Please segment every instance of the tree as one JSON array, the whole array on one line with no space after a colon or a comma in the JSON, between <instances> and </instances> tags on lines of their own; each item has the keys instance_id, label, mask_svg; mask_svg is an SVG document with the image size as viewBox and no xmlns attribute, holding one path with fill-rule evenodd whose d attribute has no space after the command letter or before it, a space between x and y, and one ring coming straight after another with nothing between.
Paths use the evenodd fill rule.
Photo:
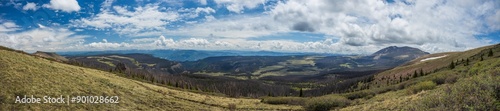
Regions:
<instances>
[{"instance_id":1,"label":"tree","mask_svg":"<svg viewBox=\"0 0 500 111\"><path fill-rule=\"evenodd\" d=\"M303 97L303 89L301 87L300 90L299 97Z\"/></svg>"},{"instance_id":2,"label":"tree","mask_svg":"<svg viewBox=\"0 0 500 111\"><path fill-rule=\"evenodd\" d=\"M420 76L424 76L424 73L422 68L420 71Z\"/></svg>"},{"instance_id":3,"label":"tree","mask_svg":"<svg viewBox=\"0 0 500 111\"><path fill-rule=\"evenodd\" d=\"M480 61L483 61L483 56L481 56Z\"/></svg>"},{"instance_id":4,"label":"tree","mask_svg":"<svg viewBox=\"0 0 500 111\"><path fill-rule=\"evenodd\" d=\"M493 52L491 48L488 53L488 57L489 57L493 56Z\"/></svg>"},{"instance_id":5,"label":"tree","mask_svg":"<svg viewBox=\"0 0 500 111\"><path fill-rule=\"evenodd\" d=\"M403 80L402 76L403 75L399 76L400 83L403 81L402 78Z\"/></svg>"},{"instance_id":6,"label":"tree","mask_svg":"<svg viewBox=\"0 0 500 111\"><path fill-rule=\"evenodd\" d=\"M418 75L417 76L417 71L415 70L413 75L412 78L416 78Z\"/></svg>"},{"instance_id":7,"label":"tree","mask_svg":"<svg viewBox=\"0 0 500 111\"><path fill-rule=\"evenodd\" d=\"M453 62L453 60L449 66L450 69L454 69L455 68L455 64Z\"/></svg>"}]
</instances>

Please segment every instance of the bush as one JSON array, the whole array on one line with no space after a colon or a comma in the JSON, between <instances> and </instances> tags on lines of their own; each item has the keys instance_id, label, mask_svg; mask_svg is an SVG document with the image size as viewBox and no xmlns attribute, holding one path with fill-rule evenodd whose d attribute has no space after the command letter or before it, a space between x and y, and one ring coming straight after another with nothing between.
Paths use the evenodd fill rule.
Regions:
<instances>
[{"instance_id":1,"label":"bush","mask_svg":"<svg viewBox=\"0 0 500 111\"><path fill-rule=\"evenodd\" d=\"M495 97L495 93L498 93L498 89L494 88L500 86L499 77L488 76L484 76L480 77L476 76L471 78L462 79L454 84L448 86L440 89L430 95L427 95L423 97L422 101L417 101L420 107L425 109L442 110L447 110L451 111L456 110L466 110L489 111L496 111L500 110L500 106L498 98Z\"/></svg>"},{"instance_id":2,"label":"bush","mask_svg":"<svg viewBox=\"0 0 500 111\"><path fill-rule=\"evenodd\" d=\"M452 84L456 82L458 78L458 76L454 74L451 74L447 76L445 80L445 83L450 84Z\"/></svg>"},{"instance_id":3,"label":"bush","mask_svg":"<svg viewBox=\"0 0 500 111\"><path fill-rule=\"evenodd\" d=\"M0 104L3 104L7 102L5 102L6 98L6 97L2 95L0 95Z\"/></svg>"},{"instance_id":4,"label":"bush","mask_svg":"<svg viewBox=\"0 0 500 111\"><path fill-rule=\"evenodd\" d=\"M235 111L236 109L236 104L232 103L230 104L228 104L228 109L231 111Z\"/></svg>"},{"instance_id":5,"label":"bush","mask_svg":"<svg viewBox=\"0 0 500 111\"><path fill-rule=\"evenodd\" d=\"M351 100L358 99L358 98L373 97L375 94L376 93L370 90L364 90L362 91L358 91L349 93L342 95L344 96Z\"/></svg>"},{"instance_id":6,"label":"bush","mask_svg":"<svg viewBox=\"0 0 500 111\"><path fill-rule=\"evenodd\" d=\"M445 74L441 74L437 75L433 77L432 78L431 80L435 83L439 85L442 84L444 84L446 81L447 75Z\"/></svg>"},{"instance_id":7,"label":"bush","mask_svg":"<svg viewBox=\"0 0 500 111\"><path fill-rule=\"evenodd\" d=\"M407 90L409 94L414 94L424 90L430 90L435 88L436 87L436 83L435 83L432 81L423 81L425 82L421 82L415 85L409 87Z\"/></svg>"},{"instance_id":8,"label":"bush","mask_svg":"<svg viewBox=\"0 0 500 111\"><path fill-rule=\"evenodd\" d=\"M306 101L305 105L303 106L306 110L313 111L326 111L336 107L342 107L346 106L350 104L350 100L346 98L341 96L329 95L328 96L324 96L316 97L310 99Z\"/></svg>"},{"instance_id":9,"label":"bush","mask_svg":"<svg viewBox=\"0 0 500 111\"><path fill-rule=\"evenodd\" d=\"M267 98L263 98L262 101L263 103L272 104L282 104L299 105L303 105L305 101L305 98L297 97L265 97Z\"/></svg>"}]
</instances>

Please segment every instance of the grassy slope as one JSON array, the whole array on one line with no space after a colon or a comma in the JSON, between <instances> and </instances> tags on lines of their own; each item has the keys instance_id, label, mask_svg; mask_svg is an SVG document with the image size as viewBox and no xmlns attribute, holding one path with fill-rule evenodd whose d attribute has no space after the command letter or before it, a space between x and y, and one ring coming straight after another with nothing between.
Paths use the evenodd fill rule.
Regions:
<instances>
[{"instance_id":1,"label":"grassy slope","mask_svg":"<svg viewBox=\"0 0 500 111\"><path fill-rule=\"evenodd\" d=\"M383 87L382 88L404 86L404 89L392 91L376 95L371 98L366 98L356 99L351 105L340 110L428 110L496 110L500 110L500 90L500 55L499 46L495 47L495 53L493 57L484 56L484 61L480 61L478 58L468 58L470 57L477 57L473 55L484 53L495 46L487 46L463 52L437 54L434 56L448 55L446 58L439 59L423 62L414 62L409 65L400 67L377 74L378 78L385 76L387 78L393 75L404 74L398 72L411 72L420 68L427 69L443 67L447 67L454 60L467 58L471 59L470 65L466 66L459 64L452 70L445 69L429 75L408 80L401 83ZM427 81L439 81L441 80L445 81L445 84L438 85L431 90L426 90L415 93L411 93L411 87L415 84ZM416 59L415 61L419 61L427 57ZM456 82L453 81L456 76Z\"/></svg>"},{"instance_id":2,"label":"grassy slope","mask_svg":"<svg viewBox=\"0 0 500 111\"><path fill-rule=\"evenodd\" d=\"M96 110L223 110L228 108L229 104L235 104L236 108L247 109L300 109L300 106L277 105L271 105L262 103L257 99L241 99L205 95L184 91L175 90L129 79L123 78L107 72L64 64L11 51L0 50L0 110L64 110L73 109ZM33 95L36 97L65 95L75 96L79 95L120 96L119 104L24 104L15 104L15 95Z\"/></svg>"},{"instance_id":3,"label":"grassy slope","mask_svg":"<svg viewBox=\"0 0 500 111\"><path fill-rule=\"evenodd\" d=\"M498 91L500 87L500 59L496 59L491 59L476 63L470 67L458 67L453 70L441 71L425 77L419 78L415 81L427 81L432 80L434 76L445 75L455 75L459 78L456 83L449 83L438 85L435 89L422 91L415 94L408 93L408 89L386 92L388 93L379 94L369 99L356 99L354 105L341 109L346 111L357 110L475 110L494 110L494 108L500 109L500 104L498 98Z\"/></svg>"},{"instance_id":4,"label":"grassy slope","mask_svg":"<svg viewBox=\"0 0 500 111\"><path fill-rule=\"evenodd\" d=\"M375 75L374 80L368 83L359 83L360 85L367 84L371 86L369 89L361 90L348 93L337 94L333 94L317 97L304 98L296 97L271 97L263 98L265 103L276 104L295 104L302 105L308 110L328 110L330 109L352 111L383 110L411 110L409 111L432 110L442 111L451 110L500 110L500 45L493 45L479 48L463 52L456 52L436 54L426 57L433 57L444 55L450 55L444 58L422 62L418 62L425 57L420 58L409 64L391 69ZM425 71L428 69L442 68L435 72L427 73L427 75L414 78L410 76L410 79L399 82L399 74L405 74L421 68ZM463 59L470 58L469 65L464 65L464 63L460 63L451 70L447 67L451 62L463 58ZM489 49L493 49L494 56L487 56ZM484 54L482 62L479 58L481 54ZM390 80L390 85L385 83Z\"/></svg>"},{"instance_id":5,"label":"grassy slope","mask_svg":"<svg viewBox=\"0 0 500 111\"><path fill-rule=\"evenodd\" d=\"M454 52L440 53L427 55L423 57L418 58L409 62L410 63L390 70L385 71L376 75L375 78L377 79L381 79L382 77L386 78L390 78L390 77L395 75L396 77L403 76L403 77L410 76L415 72L413 71L420 71L421 68L425 73L430 72L431 72L437 69L449 66L449 64L453 61L464 59L468 58L474 55L479 53L485 49L491 48L494 46L484 46L486 47L482 47L462 52ZM425 62L420 62L421 60L426 58L433 57L441 56L442 55L446 55L448 56L439 59L424 61ZM471 60L472 62L472 58L470 58ZM474 58L477 59L479 58Z\"/></svg>"}]
</instances>

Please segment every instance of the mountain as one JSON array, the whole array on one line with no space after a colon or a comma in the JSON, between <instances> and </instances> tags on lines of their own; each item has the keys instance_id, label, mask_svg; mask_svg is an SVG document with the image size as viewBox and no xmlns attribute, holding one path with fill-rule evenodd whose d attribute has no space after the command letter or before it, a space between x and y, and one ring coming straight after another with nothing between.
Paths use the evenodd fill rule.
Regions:
<instances>
[{"instance_id":1,"label":"mountain","mask_svg":"<svg viewBox=\"0 0 500 111\"><path fill-rule=\"evenodd\" d=\"M0 46L0 90L0 110L38 110L42 109L53 110L186 110L344 110L348 111L357 110L474 110L496 111L500 109L500 72L500 44L496 44L460 52L449 52L432 54L418 53L422 55L417 58L394 67L374 72L368 72L363 68L376 69L386 66L358 66L363 63L379 63L374 61L417 53L402 53L397 50L380 51L368 56L334 56L332 62L334 66L340 61L346 62L332 69L322 69L320 74L316 74L316 61L328 57L314 56L287 56L262 58L258 56L249 57L245 56L213 57L203 59L208 62L221 62L214 64L206 64L209 68L222 67L216 70L230 69L236 66L245 71L242 67L256 67L257 71L250 73L244 73L253 75L266 74L266 76L249 80L235 80L231 78L233 72L226 74L206 73L220 77L198 76L203 74L192 73L175 76L167 76L173 74L159 74L155 75L135 72L131 73L99 70L58 62ZM120 98L120 104L25 104L15 103L17 96L23 96L41 98L45 96L59 97L60 95L69 96L116 96ZM130 55L111 55L103 56L98 60L88 58L92 61L134 61L138 64L151 63L145 61L163 61L158 58L145 54L132 54ZM245 90L252 93L244 94L245 98L231 98L223 95ZM299 78L304 80L286 82L276 81L274 77L284 79L288 77ZM258 99L247 98L258 93L265 93L269 96L258 95ZM324 78L313 81L303 81L309 78ZM168 61L163 62L178 64L185 64ZM372 59L381 54L380 59ZM289 73L285 76L278 74L282 73ZM293 88L281 87L276 86L287 86ZM199 73L208 72L203 70ZM245 69L249 71L254 69Z\"/></svg>"},{"instance_id":2,"label":"mountain","mask_svg":"<svg viewBox=\"0 0 500 111\"><path fill-rule=\"evenodd\" d=\"M372 74L376 72L392 68L405 63L428 53L415 48L407 47L398 47L392 46L380 50L371 55L365 56L329 56L307 55L268 56L248 56L257 53L251 52L237 51L233 52L247 56L222 56L210 57L195 61L186 61L177 63L172 61L166 60L151 56L146 56L139 54L112 54L90 55L68 56L73 60L105 70L114 69L118 63L124 63L128 68L145 70L148 72L166 72L169 74L177 74L184 72L192 74L215 75L229 77L239 79L258 79L274 81L316 81L325 80L334 75L341 79L363 76ZM184 50L179 52L180 57L188 57L189 54L194 54L209 55L214 52L206 51ZM167 51L157 50L152 52L159 54L159 52L170 52L168 53L160 53L168 55L173 53L173 51ZM257 54L271 54L278 55L279 53L261 51ZM175 72L171 67L175 66ZM222 54L232 54L230 53L219 53ZM155 65L156 64L164 64L162 65Z\"/></svg>"},{"instance_id":3,"label":"mountain","mask_svg":"<svg viewBox=\"0 0 500 111\"><path fill-rule=\"evenodd\" d=\"M429 54L430 53L422 51L419 49L405 46L403 47L392 46L385 48L378 51L369 56L369 57L373 57L374 60L383 59L396 59L400 60L403 59L408 60L412 60L421 56Z\"/></svg>"},{"instance_id":4,"label":"mountain","mask_svg":"<svg viewBox=\"0 0 500 111\"><path fill-rule=\"evenodd\" d=\"M66 58L57 54L54 52L46 52L38 51L34 53L33 54L33 55L49 59L52 59L56 61L62 62L66 62L70 61Z\"/></svg>"},{"instance_id":5,"label":"mountain","mask_svg":"<svg viewBox=\"0 0 500 111\"><path fill-rule=\"evenodd\" d=\"M186 61L195 61L209 57L226 56L280 56L303 55L334 55L332 54L307 53L290 53L282 52L260 51L244 51L222 50L218 51L198 50L120 50L116 51L94 51L72 52L56 52L64 56L90 56L94 55L113 54L129 54L136 53L149 54L159 58L175 61L181 62Z\"/></svg>"},{"instance_id":6,"label":"mountain","mask_svg":"<svg viewBox=\"0 0 500 111\"><path fill-rule=\"evenodd\" d=\"M176 88L140 80L136 80L119 76L120 74L71 65L37 57L10 49L2 47L0 47L0 110L299 110L301 106L277 105L273 105L261 103L259 99L237 98L232 98L205 93L199 93L199 91ZM67 96L75 97L78 96L108 96L119 102L117 103L69 103ZM28 104L14 103L17 97L31 99L32 94L34 98L41 98L41 103ZM66 103L45 103L44 97L59 97L62 95Z\"/></svg>"},{"instance_id":7,"label":"mountain","mask_svg":"<svg viewBox=\"0 0 500 111\"><path fill-rule=\"evenodd\" d=\"M122 72L133 71L137 71L139 70L154 73L177 74L184 72L182 65L179 62L171 61L164 59L158 58L148 54L130 53L132 54L105 54L101 55L83 56L72 56L68 57L74 62L76 62L79 64L83 64L87 66L96 68L104 70L112 70Z\"/></svg>"},{"instance_id":8,"label":"mountain","mask_svg":"<svg viewBox=\"0 0 500 111\"><path fill-rule=\"evenodd\" d=\"M460 52L448 52L425 55L399 66L368 76L357 78L359 80L352 82L348 92L337 92L336 88L343 85L339 84L324 87L314 91L328 90L331 94L310 98L298 98L274 97L262 98L265 103L277 103L282 102L290 105L304 102L303 107L309 110L333 110L350 111L373 110L428 110L437 111L460 110L474 110L495 111L500 110L500 81L500 44L496 44ZM374 55L387 54L386 50ZM309 90L303 93L314 93ZM346 80L343 82L350 82Z\"/></svg>"}]
</instances>

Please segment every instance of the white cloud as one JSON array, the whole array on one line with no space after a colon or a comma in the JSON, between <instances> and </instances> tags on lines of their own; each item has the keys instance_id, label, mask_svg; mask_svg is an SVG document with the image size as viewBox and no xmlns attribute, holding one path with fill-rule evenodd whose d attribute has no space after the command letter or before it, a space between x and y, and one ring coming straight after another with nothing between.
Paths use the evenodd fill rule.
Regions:
<instances>
[{"instance_id":1,"label":"white cloud","mask_svg":"<svg viewBox=\"0 0 500 111\"><path fill-rule=\"evenodd\" d=\"M207 5L207 0L199 0L200 4L203 5Z\"/></svg>"},{"instance_id":2,"label":"white cloud","mask_svg":"<svg viewBox=\"0 0 500 111\"><path fill-rule=\"evenodd\" d=\"M275 33L290 31L273 21L272 18L267 17L263 16L247 16L231 17L223 19L216 19L211 16L207 16L205 20L211 22L205 22L183 27L175 30L168 31L164 34L172 36L176 36L180 35L194 37L211 37L234 38L245 38L258 37L268 35L277 34Z\"/></svg>"},{"instance_id":3,"label":"white cloud","mask_svg":"<svg viewBox=\"0 0 500 111\"><path fill-rule=\"evenodd\" d=\"M112 48L131 49L186 49L209 50L249 50L256 51L265 50L269 51L292 52L312 52L331 53L344 54L361 53L365 54L367 50L375 50L384 47L376 46L359 46L364 50L358 50L359 47L351 46L347 46L343 47L341 43L335 42L331 39L321 40L323 41L307 42L298 42L286 40L270 40L264 41L241 39L237 38L219 39L195 38L187 38L178 40L174 40L170 38L166 38L165 36L161 36L157 38L143 38L133 39L133 44L120 43L106 44L110 46L108 47L115 46ZM98 46L104 45L104 43L94 43L97 44L101 44Z\"/></svg>"},{"instance_id":4,"label":"white cloud","mask_svg":"<svg viewBox=\"0 0 500 111\"><path fill-rule=\"evenodd\" d=\"M37 28L35 29L18 32L13 31L15 30L9 30L4 33L0 33L0 45L9 47L21 50L30 51L39 51L37 50L46 51L59 51L73 49L76 47L79 47L79 45L83 44L85 36L77 35L67 29L63 28Z\"/></svg>"},{"instance_id":5,"label":"white cloud","mask_svg":"<svg viewBox=\"0 0 500 111\"><path fill-rule=\"evenodd\" d=\"M431 1L415 0L404 3L398 0L394 3L388 3L382 0L351 0L347 1L317 0L295 0L279 1L266 7L271 7L263 13L248 15L239 14L213 17L215 10L210 7L184 8L177 9L158 6L160 4L148 4L136 7L124 6L112 6L114 0L107 0L101 4L101 12L88 18L83 18L71 21L71 27L111 31L130 37L142 37L132 39L132 43L113 43L105 40L88 44L80 44L81 50L98 49L129 49L154 48L161 49L165 48L223 50L258 50L341 53L350 54L366 54L388 46L408 46L415 47L431 52L455 51L469 49L488 44L487 40L481 40L474 37L476 35L500 30L499 19L500 14L496 5L500 1L476 1L472 0L454 1L435 0ZM223 7L234 13L242 13L246 10L257 8L268 0L213 0L219 7ZM300 42L289 40L276 40L272 38L266 39L277 34L300 32L319 34L335 38L335 40L327 39L309 42ZM0 32L18 30L19 26L6 27L10 25L3 22L0 26ZM187 37L176 40L159 35L171 37ZM251 38L264 38L261 40L255 40ZM40 28L39 30L47 30L51 29ZM159 37L157 38L143 38L145 37ZM202 0L199 4L204 4ZM48 41L53 41L49 37Z\"/></svg>"},{"instance_id":6,"label":"white cloud","mask_svg":"<svg viewBox=\"0 0 500 111\"><path fill-rule=\"evenodd\" d=\"M195 11L197 13L203 12L207 14L214 13L215 13L215 10L209 7L203 8L197 7Z\"/></svg>"},{"instance_id":7,"label":"white cloud","mask_svg":"<svg viewBox=\"0 0 500 111\"><path fill-rule=\"evenodd\" d=\"M23 8L23 10L27 10L25 11L30 10L31 10L35 11L39 8L36 3L30 2L28 2Z\"/></svg>"},{"instance_id":8,"label":"white cloud","mask_svg":"<svg viewBox=\"0 0 500 111\"><path fill-rule=\"evenodd\" d=\"M415 0L409 5L400 1L393 4L380 0L360 0L342 1L320 0L292 0L284 2L279 2L269 13L274 20L283 26L295 31L306 31L320 33L340 37L340 42L347 46L356 46L379 45L385 46L402 44L409 45L414 45L423 48L427 51L436 52L459 50L463 50L468 48L481 46L486 43L474 38L474 35L484 33L484 22L480 17L495 18L489 12L499 12L492 4L498 4L498 1L475 1L471 0L463 1L451 1L445 2L442 0L429 1L421 0ZM489 24L493 23L499 19L491 19ZM490 25L492 28L497 27L494 25Z\"/></svg>"},{"instance_id":9,"label":"white cloud","mask_svg":"<svg viewBox=\"0 0 500 111\"><path fill-rule=\"evenodd\" d=\"M160 31L166 30L165 26L172 22L177 21L180 15L177 12L169 10L162 10L158 5L149 4L145 6L136 7L132 10L128 10L127 7L117 6L113 6L113 10L109 9L105 10L98 14L89 18L84 18L76 20L72 20L73 27L88 28L94 28L102 30L107 29L115 31L119 34L124 35L135 36L144 33L148 33L151 31L155 32Z\"/></svg>"},{"instance_id":10,"label":"white cloud","mask_svg":"<svg viewBox=\"0 0 500 111\"><path fill-rule=\"evenodd\" d=\"M267 1L263 0L214 0L216 4L217 3L219 5L225 6L227 10L228 10L235 13L242 13L244 9L253 9L257 7L258 7L259 4L263 4Z\"/></svg>"},{"instance_id":11,"label":"white cloud","mask_svg":"<svg viewBox=\"0 0 500 111\"><path fill-rule=\"evenodd\" d=\"M76 0L51 0L49 4L46 4L42 5L43 7L48 8L55 10L61 10L65 12L66 12L70 13L68 12L76 11L76 12L80 10L81 8Z\"/></svg>"},{"instance_id":12,"label":"white cloud","mask_svg":"<svg viewBox=\"0 0 500 111\"><path fill-rule=\"evenodd\" d=\"M500 30L500 9L497 9L493 15L486 18L487 24L491 29L491 30L495 31L496 30Z\"/></svg>"},{"instance_id":13,"label":"white cloud","mask_svg":"<svg viewBox=\"0 0 500 111\"><path fill-rule=\"evenodd\" d=\"M85 47L85 50L93 49L94 50L105 50L122 49L127 49L128 45L128 43L117 43L101 42L91 42L93 43L86 44L82 47Z\"/></svg>"},{"instance_id":14,"label":"white cloud","mask_svg":"<svg viewBox=\"0 0 500 111\"><path fill-rule=\"evenodd\" d=\"M19 26L12 22L4 22L0 24L0 33L3 32L9 32L19 30ZM1 20L0 22L2 22Z\"/></svg>"}]
</instances>

